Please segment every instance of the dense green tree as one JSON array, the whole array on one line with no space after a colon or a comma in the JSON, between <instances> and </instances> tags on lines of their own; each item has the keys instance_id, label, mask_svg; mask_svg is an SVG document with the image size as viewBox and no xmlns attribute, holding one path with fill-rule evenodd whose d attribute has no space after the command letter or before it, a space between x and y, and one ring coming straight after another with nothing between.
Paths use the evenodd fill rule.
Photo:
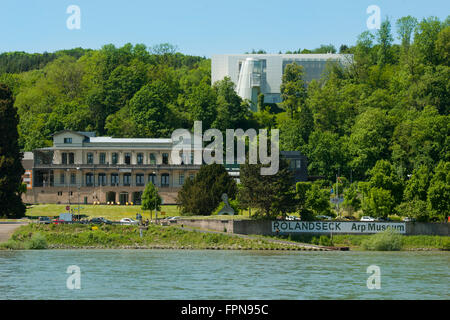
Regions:
<instances>
[{"instance_id":1,"label":"dense green tree","mask_svg":"<svg viewBox=\"0 0 450 320\"><path fill-rule=\"evenodd\" d=\"M414 44L424 64L431 64L436 65L439 61L439 57L438 53L436 49L436 43L438 35L442 28L442 24L437 17L431 17L427 18L424 18L418 25L415 31L414 40Z\"/></svg>"},{"instance_id":2,"label":"dense green tree","mask_svg":"<svg viewBox=\"0 0 450 320\"><path fill-rule=\"evenodd\" d=\"M450 67L450 26L447 26L443 29L442 29L438 35L435 45L436 47L436 51L438 55L438 58L440 62L448 67Z\"/></svg>"},{"instance_id":3,"label":"dense green tree","mask_svg":"<svg viewBox=\"0 0 450 320\"><path fill-rule=\"evenodd\" d=\"M424 165L422 165L415 169L412 174L410 178L406 183L404 193L404 200L409 201L416 199L423 201L427 201L427 194L431 177L431 173L428 167Z\"/></svg>"},{"instance_id":4,"label":"dense green tree","mask_svg":"<svg viewBox=\"0 0 450 320\"><path fill-rule=\"evenodd\" d=\"M374 187L369 190L367 194L363 199L362 206L364 214L378 218L386 218L393 213L394 205L395 201L390 191L380 188Z\"/></svg>"},{"instance_id":5,"label":"dense green tree","mask_svg":"<svg viewBox=\"0 0 450 320\"><path fill-rule=\"evenodd\" d=\"M322 176L328 180L332 180L338 172L347 172L346 166L347 160L345 154L345 138L340 138L337 134L326 131L324 132L316 130L311 134L306 152L308 159L308 170L310 175L315 175Z\"/></svg>"},{"instance_id":6,"label":"dense green tree","mask_svg":"<svg viewBox=\"0 0 450 320\"><path fill-rule=\"evenodd\" d=\"M297 205L299 210L306 209L307 193L311 188L312 184L311 182L297 182L296 185L296 197Z\"/></svg>"},{"instance_id":7,"label":"dense green tree","mask_svg":"<svg viewBox=\"0 0 450 320\"><path fill-rule=\"evenodd\" d=\"M295 208L295 204L294 200L295 192L293 185L293 178L292 171L289 170L287 162L281 159L279 170L275 175L261 175L261 164L242 164L240 167L240 175L241 187L239 190L238 199L241 207L246 208L256 209L256 216L264 218L273 218L280 215L285 216L288 212L292 212Z\"/></svg>"},{"instance_id":8,"label":"dense green tree","mask_svg":"<svg viewBox=\"0 0 450 320\"><path fill-rule=\"evenodd\" d=\"M234 129L241 128L245 130L249 128L249 117L250 113L248 104L241 99L234 90L235 86L229 77L226 78L213 84L213 88L217 95L217 116L212 125L213 128L216 128L224 132L227 129Z\"/></svg>"},{"instance_id":9,"label":"dense green tree","mask_svg":"<svg viewBox=\"0 0 450 320\"><path fill-rule=\"evenodd\" d=\"M295 63L286 65L284 70L282 78L282 83L280 89L281 94L283 102L283 106L290 116L292 119L295 112L304 105L307 97L307 91L305 82L303 78L304 76L304 71L303 67Z\"/></svg>"},{"instance_id":10,"label":"dense green tree","mask_svg":"<svg viewBox=\"0 0 450 320\"><path fill-rule=\"evenodd\" d=\"M389 19L385 19L381 24L380 28L377 33L377 39L379 44L378 55L378 65L383 66L387 64L392 62L392 58L391 47L393 39L391 32L391 25Z\"/></svg>"},{"instance_id":11,"label":"dense green tree","mask_svg":"<svg viewBox=\"0 0 450 320\"><path fill-rule=\"evenodd\" d=\"M430 219L430 211L427 206L427 202L416 198L414 200L401 203L396 209L398 215L411 218L419 222L428 222Z\"/></svg>"},{"instance_id":12,"label":"dense green tree","mask_svg":"<svg viewBox=\"0 0 450 320\"><path fill-rule=\"evenodd\" d=\"M306 191L306 198L305 207L313 211L317 215L332 215L330 205L330 191L321 187L320 183L313 183L310 189Z\"/></svg>"},{"instance_id":13,"label":"dense green tree","mask_svg":"<svg viewBox=\"0 0 450 320\"><path fill-rule=\"evenodd\" d=\"M22 202L20 192L22 185L22 176L25 172L21 162L23 155L20 151L18 143L18 135L17 126L19 121L11 92L5 85L0 84L0 174L0 215L9 218L22 218L25 214L25 206Z\"/></svg>"},{"instance_id":14,"label":"dense green tree","mask_svg":"<svg viewBox=\"0 0 450 320\"><path fill-rule=\"evenodd\" d=\"M368 183L370 188L380 188L389 191L393 198L395 205L400 204L403 196L403 182L401 178L397 172L392 164L386 160L380 160L376 162L375 166L368 171Z\"/></svg>"},{"instance_id":15,"label":"dense green tree","mask_svg":"<svg viewBox=\"0 0 450 320\"><path fill-rule=\"evenodd\" d=\"M142 201L141 209L144 210L156 210L157 211L161 209L162 199L160 195L158 193L158 189L152 184L154 183L149 182L145 187L144 191L143 191L141 199Z\"/></svg>"},{"instance_id":16,"label":"dense green tree","mask_svg":"<svg viewBox=\"0 0 450 320\"><path fill-rule=\"evenodd\" d=\"M168 88L166 84L158 80L141 88L130 101L130 114L136 125L135 136L146 137L166 137L170 135L171 128L170 125L170 109L166 106L170 102Z\"/></svg>"},{"instance_id":17,"label":"dense green tree","mask_svg":"<svg viewBox=\"0 0 450 320\"><path fill-rule=\"evenodd\" d=\"M436 166L440 159L448 159L450 152L450 142L449 138L450 133L449 116L439 115L435 107L427 107L419 113L413 113L411 117L406 119L398 124L395 129L391 142L392 146L392 158L395 165L406 168L407 172L412 172L412 170L422 164L431 167Z\"/></svg>"},{"instance_id":18,"label":"dense green tree","mask_svg":"<svg viewBox=\"0 0 450 320\"><path fill-rule=\"evenodd\" d=\"M353 157L350 163L356 178L364 178L366 171L373 167L378 160L389 158L389 144L392 134L392 126L390 118L387 116L385 111L373 108L370 108L358 116L355 125L353 126L348 145L350 155Z\"/></svg>"},{"instance_id":19,"label":"dense green tree","mask_svg":"<svg viewBox=\"0 0 450 320\"><path fill-rule=\"evenodd\" d=\"M313 50L312 49L312 53L324 54L329 53L336 53L337 51L335 46L331 44L327 45L322 44L320 47Z\"/></svg>"},{"instance_id":20,"label":"dense green tree","mask_svg":"<svg viewBox=\"0 0 450 320\"><path fill-rule=\"evenodd\" d=\"M412 35L418 23L417 19L411 16L406 16L397 20L396 25L397 29L398 37L401 41L402 46L405 53L409 50L409 45L410 47Z\"/></svg>"},{"instance_id":21,"label":"dense green tree","mask_svg":"<svg viewBox=\"0 0 450 320\"><path fill-rule=\"evenodd\" d=\"M178 194L177 201L183 215L210 215L217 207L221 202L222 194L226 193L229 199L233 199L236 197L237 189L236 182L228 173L223 165L219 164L211 164L209 165L202 165L199 171L193 180L187 179Z\"/></svg>"},{"instance_id":22,"label":"dense green tree","mask_svg":"<svg viewBox=\"0 0 450 320\"><path fill-rule=\"evenodd\" d=\"M345 208L352 214L357 211L361 208L361 200L359 197L357 183L352 183L346 190L345 188L343 207Z\"/></svg>"},{"instance_id":23,"label":"dense green tree","mask_svg":"<svg viewBox=\"0 0 450 320\"><path fill-rule=\"evenodd\" d=\"M212 124L217 117L217 95L215 90L213 90L208 84L202 83L198 86L193 88L187 99L186 103L189 111L189 115L192 121L202 121L203 129L204 130L211 128Z\"/></svg>"},{"instance_id":24,"label":"dense green tree","mask_svg":"<svg viewBox=\"0 0 450 320\"><path fill-rule=\"evenodd\" d=\"M270 108L269 106L265 106L263 109L259 110L253 114L259 128L264 128L269 130L276 127L276 117L275 115L271 113ZM295 149L288 149L290 150L294 150Z\"/></svg>"},{"instance_id":25,"label":"dense green tree","mask_svg":"<svg viewBox=\"0 0 450 320\"><path fill-rule=\"evenodd\" d=\"M428 189L427 199L428 203L428 208L438 215L446 221L450 213L450 162L440 161L435 170Z\"/></svg>"}]
</instances>

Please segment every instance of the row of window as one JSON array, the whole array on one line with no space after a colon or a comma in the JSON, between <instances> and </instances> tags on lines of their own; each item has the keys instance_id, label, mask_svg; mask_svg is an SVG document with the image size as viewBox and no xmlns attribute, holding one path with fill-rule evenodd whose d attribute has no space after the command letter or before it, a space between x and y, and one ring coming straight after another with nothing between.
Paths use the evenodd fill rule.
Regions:
<instances>
[{"instance_id":1,"label":"row of window","mask_svg":"<svg viewBox=\"0 0 450 320\"><path fill-rule=\"evenodd\" d=\"M288 160L289 164L289 167L292 169L300 169L301 167L301 160L297 159L291 159L293 160Z\"/></svg>"},{"instance_id":2,"label":"row of window","mask_svg":"<svg viewBox=\"0 0 450 320\"><path fill-rule=\"evenodd\" d=\"M62 153L62 164L74 164L74 153ZM111 154L111 161L113 165L118 164L119 158L119 154L115 152ZM86 164L94 164L94 154L90 151L87 155ZM130 166L131 162L131 153L124 153L124 163ZM99 153L99 164L106 164L106 153ZM137 153L137 164L144 164L144 153ZM162 164L169 164L169 153L162 153ZM149 156L151 165L157 165L156 159L156 155L154 153L150 153Z\"/></svg>"},{"instance_id":3,"label":"row of window","mask_svg":"<svg viewBox=\"0 0 450 320\"><path fill-rule=\"evenodd\" d=\"M94 173L86 173L85 178L85 182L87 186L94 186ZM144 174L135 174L136 181L136 185L141 186L145 185L145 181ZM107 178L105 173L98 173L98 185L107 185ZM114 173L110 175L110 181L111 185L119 185L119 174ZM161 175L161 186L169 186L169 174L165 173ZM131 184L131 174L126 172L123 176L123 185L128 186ZM148 182L153 182L151 183L156 184L156 174L148 174ZM71 173L70 180L72 185L76 183L76 178L75 173ZM179 174L179 184L182 185L184 184L184 174ZM65 174L61 172L60 177L60 183L63 184L65 183ZM191 173L190 177L192 180L195 176Z\"/></svg>"}]
</instances>

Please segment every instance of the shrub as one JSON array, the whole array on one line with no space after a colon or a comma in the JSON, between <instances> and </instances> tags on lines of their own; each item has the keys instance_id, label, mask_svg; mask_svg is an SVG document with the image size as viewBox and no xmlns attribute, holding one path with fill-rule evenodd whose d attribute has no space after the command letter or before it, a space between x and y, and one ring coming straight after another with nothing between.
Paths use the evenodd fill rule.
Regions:
<instances>
[{"instance_id":1,"label":"shrub","mask_svg":"<svg viewBox=\"0 0 450 320\"><path fill-rule=\"evenodd\" d=\"M324 246L333 246L333 243L329 236L323 235L321 235L319 239L319 245Z\"/></svg>"},{"instance_id":2,"label":"shrub","mask_svg":"<svg viewBox=\"0 0 450 320\"><path fill-rule=\"evenodd\" d=\"M232 207L235 212L235 215L239 215L239 205L237 200L229 200L229 203L231 207ZM225 205L223 201L222 201L214 211L212 214L213 215L218 215L218 214L222 209Z\"/></svg>"},{"instance_id":3,"label":"shrub","mask_svg":"<svg viewBox=\"0 0 450 320\"><path fill-rule=\"evenodd\" d=\"M414 200L401 203L397 208L397 211L399 215L416 219L416 221L421 222L426 222L429 220L430 216L430 212L427 207L427 203L425 201L414 199Z\"/></svg>"},{"instance_id":4,"label":"shrub","mask_svg":"<svg viewBox=\"0 0 450 320\"><path fill-rule=\"evenodd\" d=\"M450 238L448 237L447 237L443 239L441 245L440 244L439 249L444 250L450 250Z\"/></svg>"},{"instance_id":5,"label":"shrub","mask_svg":"<svg viewBox=\"0 0 450 320\"><path fill-rule=\"evenodd\" d=\"M14 240L11 239L6 242L0 244L0 248L5 249L15 250L19 250L24 249L23 244L24 243Z\"/></svg>"},{"instance_id":6,"label":"shrub","mask_svg":"<svg viewBox=\"0 0 450 320\"><path fill-rule=\"evenodd\" d=\"M25 244L25 248L28 249L45 249L47 248L47 244L45 236L38 232L38 233L33 234L30 240L28 240Z\"/></svg>"},{"instance_id":7,"label":"shrub","mask_svg":"<svg viewBox=\"0 0 450 320\"><path fill-rule=\"evenodd\" d=\"M401 235L396 231L390 228L380 233L375 234L371 236L366 240L361 243L362 247L366 250L383 251L397 251L402 249L403 245L403 239Z\"/></svg>"}]
</instances>

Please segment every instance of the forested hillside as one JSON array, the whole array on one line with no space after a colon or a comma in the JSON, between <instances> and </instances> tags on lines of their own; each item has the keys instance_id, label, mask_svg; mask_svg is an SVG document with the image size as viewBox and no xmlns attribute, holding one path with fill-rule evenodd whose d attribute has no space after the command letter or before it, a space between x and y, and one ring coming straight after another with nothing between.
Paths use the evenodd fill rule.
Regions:
<instances>
[{"instance_id":1,"label":"forested hillside","mask_svg":"<svg viewBox=\"0 0 450 320\"><path fill-rule=\"evenodd\" d=\"M412 188L416 188L421 200L425 201L438 167L442 173L435 187L439 192L441 210L448 210L450 177L449 173L450 35L450 18L442 21L432 17L419 21L412 17L405 17L395 22L397 32L393 34L390 20L385 20L376 32L362 32L354 46L341 45L340 53L354 53L354 64L347 68L331 65L320 81L313 81L306 88L301 80L302 69L293 67L290 71L292 77L284 77L282 90L284 101L280 106L286 112L276 113L259 98L259 111L253 114L233 90L234 85L227 78L211 86L210 59L179 54L173 46L165 44L149 48L141 44L127 44L120 48L107 44L99 50L73 49L46 55L0 54L0 81L11 87L20 119L19 130L21 148L25 150L51 145L51 134L62 129L96 131L98 135L109 135L117 137L168 137L175 128L191 128L194 120L203 120L203 128L280 128L282 150L300 150L309 157L309 175L323 176L330 182L338 174L354 181L361 180L372 181L372 186L391 192L393 204L399 204L404 191L406 178L423 175ZM303 52L335 51L329 45L317 49ZM393 44L396 37L400 44Z\"/></svg>"}]
</instances>

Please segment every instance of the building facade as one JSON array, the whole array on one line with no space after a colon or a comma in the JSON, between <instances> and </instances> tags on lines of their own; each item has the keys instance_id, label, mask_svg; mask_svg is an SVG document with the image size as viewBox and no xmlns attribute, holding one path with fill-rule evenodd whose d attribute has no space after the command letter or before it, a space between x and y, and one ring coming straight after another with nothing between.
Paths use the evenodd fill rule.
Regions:
<instances>
[{"instance_id":1,"label":"building facade","mask_svg":"<svg viewBox=\"0 0 450 320\"><path fill-rule=\"evenodd\" d=\"M157 186L165 204L175 204L177 193L187 177L193 178L199 169L201 165L187 164L174 164L171 157L171 151L174 144L171 139L123 138L97 137L91 132L79 132L67 130L54 134L52 147L33 150L33 164L31 172L32 184L24 196L24 201L28 203L59 203L63 204L78 203L91 204L95 202L123 204L130 203L141 204L141 196L146 184L150 181ZM190 155L181 155L183 159L194 156Z\"/></svg>"},{"instance_id":2,"label":"building facade","mask_svg":"<svg viewBox=\"0 0 450 320\"><path fill-rule=\"evenodd\" d=\"M308 167L307 157L298 151L280 151L280 159L283 159L287 161L289 168L293 173L293 183L304 182L308 181L308 174L307 165ZM240 165L236 163L230 165L226 164L225 167L230 176L231 176L235 179L237 183L240 183Z\"/></svg>"},{"instance_id":3,"label":"building facade","mask_svg":"<svg viewBox=\"0 0 450 320\"><path fill-rule=\"evenodd\" d=\"M282 75L287 64L295 63L304 67L305 75L305 80L307 83L315 79L320 79L328 62L336 62L342 65L349 65L353 60L353 55L347 54L333 54L246 54L236 55L230 54L212 55L211 73L212 83L222 80L226 77L230 77L233 82L236 86L235 90L241 98L250 100L252 103L252 109L256 112L255 108L258 94L263 93L266 103L278 103L282 102L280 88L282 81Z\"/></svg>"},{"instance_id":4,"label":"building facade","mask_svg":"<svg viewBox=\"0 0 450 320\"><path fill-rule=\"evenodd\" d=\"M26 171L23 177L23 182L27 184L27 192L23 194L23 201L27 203L86 204L100 203L105 204L141 204L141 197L146 184L151 182L157 187L164 204L176 204L176 198L179 191L188 177L193 179L201 166L194 164L194 152L202 152L202 148L198 150L191 146L190 154L184 154L180 151L181 164L176 163L172 157L172 150L177 143L169 139L127 138L96 137L94 133L65 130L53 134L53 147L41 148L25 153L22 163ZM307 180L307 159L298 152L289 152L281 151L280 156L288 161L291 169L294 173L294 182ZM239 183L239 163L225 166L230 175Z\"/></svg>"}]
</instances>

